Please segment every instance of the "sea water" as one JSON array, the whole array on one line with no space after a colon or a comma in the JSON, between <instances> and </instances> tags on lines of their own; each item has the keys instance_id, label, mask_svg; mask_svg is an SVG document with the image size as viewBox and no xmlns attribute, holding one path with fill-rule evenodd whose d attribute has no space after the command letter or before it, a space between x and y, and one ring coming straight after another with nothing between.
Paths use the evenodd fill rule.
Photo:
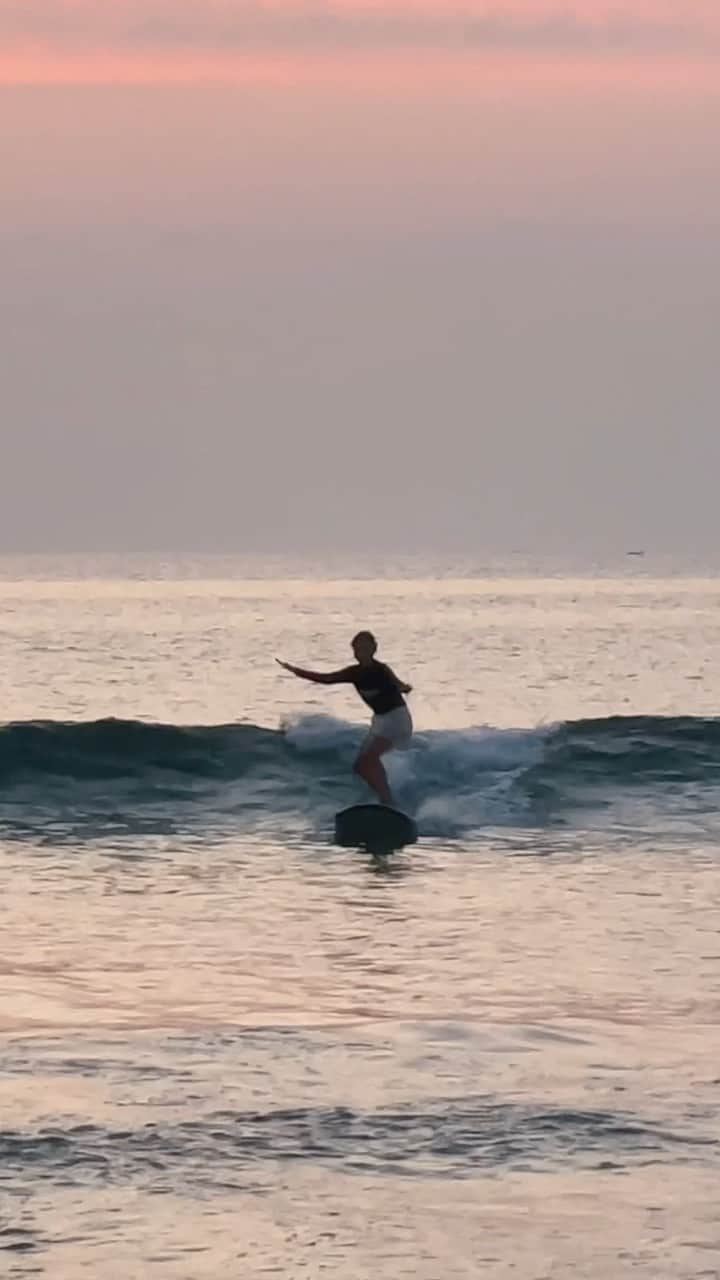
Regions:
<instances>
[{"instance_id":1,"label":"sea water","mask_svg":"<svg viewBox=\"0 0 720 1280\"><path fill-rule=\"evenodd\" d=\"M415 558L303 561L286 557L6 558L0 562L0 869L0 1272L13 1276L187 1279L224 1277L488 1277L686 1280L720 1276L720 1031L720 574L717 566L619 557L602 564ZM366 795L349 770L363 731L364 709L350 689L305 685L278 669L274 657L325 670L347 664L351 635L362 626L378 633L382 655L413 688L414 745L388 762L398 804L418 817L420 844L384 860L332 847L333 813Z\"/></svg>"}]
</instances>

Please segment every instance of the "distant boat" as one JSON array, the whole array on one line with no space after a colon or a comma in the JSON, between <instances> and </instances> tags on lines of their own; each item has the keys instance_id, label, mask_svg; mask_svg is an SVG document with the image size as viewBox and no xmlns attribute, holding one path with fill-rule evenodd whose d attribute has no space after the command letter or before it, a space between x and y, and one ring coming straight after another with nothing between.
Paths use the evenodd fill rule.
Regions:
<instances>
[{"instance_id":1,"label":"distant boat","mask_svg":"<svg viewBox=\"0 0 720 1280\"><path fill-rule=\"evenodd\" d=\"M628 550L626 553L627 556L641 557L645 555L645 550Z\"/></svg>"}]
</instances>

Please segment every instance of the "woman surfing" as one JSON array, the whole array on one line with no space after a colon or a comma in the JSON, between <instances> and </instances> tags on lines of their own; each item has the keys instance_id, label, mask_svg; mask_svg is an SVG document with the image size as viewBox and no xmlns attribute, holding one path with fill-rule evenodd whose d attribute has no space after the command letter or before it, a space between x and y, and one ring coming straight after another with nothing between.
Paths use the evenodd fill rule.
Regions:
<instances>
[{"instance_id":1,"label":"woman surfing","mask_svg":"<svg viewBox=\"0 0 720 1280\"><path fill-rule=\"evenodd\" d=\"M335 672L319 673L306 670L276 659L283 668L300 678L322 684L352 684L373 714L369 732L354 763L353 769L376 793L381 804L392 806L393 800L384 766L381 757L392 749L406 749L410 742L413 730L412 719L403 695L411 693L411 686L401 681L389 667L376 659L377 642L370 631L360 631L352 641L352 649L356 660L354 664Z\"/></svg>"}]
</instances>

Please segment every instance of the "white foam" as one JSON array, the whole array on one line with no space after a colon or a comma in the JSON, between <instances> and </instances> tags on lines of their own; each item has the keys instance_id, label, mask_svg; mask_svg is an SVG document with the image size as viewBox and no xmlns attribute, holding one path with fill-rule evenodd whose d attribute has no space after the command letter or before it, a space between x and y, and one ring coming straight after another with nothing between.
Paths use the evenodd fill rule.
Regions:
<instances>
[{"instance_id":1,"label":"white foam","mask_svg":"<svg viewBox=\"0 0 720 1280\"><path fill-rule=\"evenodd\" d=\"M323 714L307 714L285 721L281 727L287 741L300 751L308 754L338 750L346 753L348 749L358 744L364 733L363 727Z\"/></svg>"},{"instance_id":2,"label":"white foam","mask_svg":"<svg viewBox=\"0 0 720 1280\"><path fill-rule=\"evenodd\" d=\"M415 734L409 750L389 753L384 759L388 775L399 805L415 814L422 832L434 835L450 835L510 820L523 820L528 806L527 797L514 786L518 777L541 760L549 729L497 729L490 726L479 726L468 729L433 731ZM285 727L286 739L304 754L339 752L338 770L344 769L362 738L364 728L324 715L301 716Z\"/></svg>"}]
</instances>

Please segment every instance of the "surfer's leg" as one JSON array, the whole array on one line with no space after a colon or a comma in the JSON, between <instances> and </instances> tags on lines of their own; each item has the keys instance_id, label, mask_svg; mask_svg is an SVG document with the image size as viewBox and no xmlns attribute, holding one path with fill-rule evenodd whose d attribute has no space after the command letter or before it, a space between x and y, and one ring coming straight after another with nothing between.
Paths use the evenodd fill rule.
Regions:
<instances>
[{"instance_id":1,"label":"surfer's leg","mask_svg":"<svg viewBox=\"0 0 720 1280\"><path fill-rule=\"evenodd\" d=\"M354 771L376 792L381 804L392 805L393 801L386 773L381 759L382 755L391 749L392 745L390 741L381 737L371 737L360 753L354 764Z\"/></svg>"}]
</instances>

